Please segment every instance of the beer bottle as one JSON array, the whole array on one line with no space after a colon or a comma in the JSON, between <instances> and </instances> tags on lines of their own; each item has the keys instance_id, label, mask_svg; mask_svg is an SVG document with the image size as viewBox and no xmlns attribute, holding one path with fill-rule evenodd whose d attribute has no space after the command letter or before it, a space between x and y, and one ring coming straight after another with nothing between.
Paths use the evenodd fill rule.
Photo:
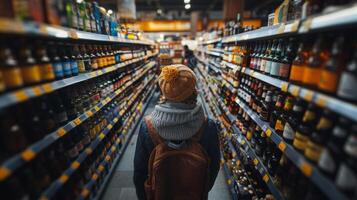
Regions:
<instances>
[{"instance_id":1,"label":"beer bottle","mask_svg":"<svg viewBox=\"0 0 357 200\"><path fill-rule=\"evenodd\" d=\"M88 18L90 22L91 32L97 33L97 26L96 21L94 17L94 13L93 8L91 3L87 2L86 3L86 11L88 15Z\"/></svg>"},{"instance_id":2,"label":"beer bottle","mask_svg":"<svg viewBox=\"0 0 357 200\"><path fill-rule=\"evenodd\" d=\"M265 68L264 73L266 74L270 74L271 68L273 63L273 59L275 51L276 44L276 40L272 41L271 40L271 45L268 51L267 59Z\"/></svg>"},{"instance_id":3,"label":"beer bottle","mask_svg":"<svg viewBox=\"0 0 357 200\"><path fill-rule=\"evenodd\" d=\"M291 63L293 61L291 61L294 56L295 46L295 42L293 38L290 38L287 47L283 50L283 54L279 69L279 78L284 80L288 80L289 78Z\"/></svg>"},{"instance_id":4,"label":"beer bottle","mask_svg":"<svg viewBox=\"0 0 357 200\"><path fill-rule=\"evenodd\" d=\"M319 159L324 146L327 141L329 134L332 130L331 129L333 128L333 124L334 118L333 120L332 112L327 109L325 109L316 126L309 139L304 153L306 158L316 163Z\"/></svg>"},{"instance_id":5,"label":"beer bottle","mask_svg":"<svg viewBox=\"0 0 357 200\"><path fill-rule=\"evenodd\" d=\"M275 130L279 135L283 136L283 135L285 124L288 120L289 115L290 116L292 109L292 98L293 97L289 96L285 98L284 105L282 111L282 112L277 115L277 119L275 123Z\"/></svg>"},{"instance_id":6,"label":"beer bottle","mask_svg":"<svg viewBox=\"0 0 357 200\"><path fill-rule=\"evenodd\" d=\"M310 53L307 42L305 41L301 43L300 44L297 54L293 61L290 74L290 82L299 84L302 83L304 70L306 67L308 63L307 62L310 55L308 54Z\"/></svg>"},{"instance_id":7,"label":"beer bottle","mask_svg":"<svg viewBox=\"0 0 357 200\"><path fill-rule=\"evenodd\" d=\"M351 59L346 66L346 68L342 73L340 79L338 88L337 92L337 96L347 100L350 101L356 102L357 100L357 87L355 87L357 84L357 45L355 44L354 52L352 57Z\"/></svg>"},{"instance_id":8,"label":"beer bottle","mask_svg":"<svg viewBox=\"0 0 357 200\"><path fill-rule=\"evenodd\" d=\"M83 59L83 62L85 67L85 71L91 71L92 69L91 58L89 54L88 55L89 51L88 47L86 48L87 47L83 44L81 45L80 46L80 51L82 55Z\"/></svg>"},{"instance_id":9,"label":"beer bottle","mask_svg":"<svg viewBox=\"0 0 357 200\"><path fill-rule=\"evenodd\" d=\"M335 180L335 178L339 164L340 164L342 156L343 156L343 146L348 136L348 128L351 123L349 120L343 117L339 117L338 122L334 127L331 134L326 146L323 150L321 154L321 156L318 163L319 168L322 172L333 180Z\"/></svg>"},{"instance_id":10,"label":"beer bottle","mask_svg":"<svg viewBox=\"0 0 357 200\"><path fill-rule=\"evenodd\" d=\"M292 144L294 139L296 130L299 124L298 124L300 120L301 120L304 113L304 102L301 98L297 97L296 97L294 101L294 102L291 113L290 112L287 119L286 119L284 127L283 136L284 141L290 144Z\"/></svg>"},{"instance_id":11,"label":"beer bottle","mask_svg":"<svg viewBox=\"0 0 357 200\"><path fill-rule=\"evenodd\" d=\"M67 48L66 45L62 43L60 47L61 47L61 51L60 52L61 56L61 60L63 68L64 77L68 77L72 76L71 63L71 61L68 55L67 54L67 50L66 52Z\"/></svg>"},{"instance_id":12,"label":"beer bottle","mask_svg":"<svg viewBox=\"0 0 357 200\"><path fill-rule=\"evenodd\" d=\"M279 77L280 63L282 59L281 57L283 49L282 48L283 44L283 40L282 39L278 39L280 40L276 41L276 48L274 52L273 59L272 57L272 62L270 71L270 75L274 77Z\"/></svg>"},{"instance_id":13,"label":"beer bottle","mask_svg":"<svg viewBox=\"0 0 357 200\"><path fill-rule=\"evenodd\" d=\"M40 67L36 62L36 61L33 56L30 47L26 44L23 40L20 48L19 51L19 60L22 78L24 81L24 83L30 85L38 83L42 81L41 78Z\"/></svg>"},{"instance_id":14,"label":"beer bottle","mask_svg":"<svg viewBox=\"0 0 357 200\"><path fill-rule=\"evenodd\" d=\"M97 54L98 53L96 47L95 49L95 45L90 45L88 46L89 48L91 60L91 66L92 70L97 70L99 66L99 58Z\"/></svg>"},{"instance_id":15,"label":"beer bottle","mask_svg":"<svg viewBox=\"0 0 357 200\"><path fill-rule=\"evenodd\" d=\"M278 119L278 116L282 113L284 101L284 99L283 95L279 94L275 103L275 105L273 109L274 110L271 114L269 123L271 128L278 128L277 132L278 131L283 128L280 127L280 124L278 124L278 127L276 127L276 123Z\"/></svg>"},{"instance_id":16,"label":"beer bottle","mask_svg":"<svg viewBox=\"0 0 357 200\"><path fill-rule=\"evenodd\" d=\"M67 43L66 48L67 51L70 64L71 71L71 75L74 76L78 75L79 71L78 67L77 58L74 52L74 48L73 44L68 44Z\"/></svg>"},{"instance_id":17,"label":"beer bottle","mask_svg":"<svg viewBox=\"0 0 357 200\"><path fill-rule=\"evenodd\" d=\"M343 36L339 36L335 41L333 44L331 52L331 56L327 62L326 63L321 73L320 82L319 80L318 87L319 89L325 92L333 94L336 92L340 75L344 66L345 66L345 46L344 48L345 43L345 39Z\"/></svg>"},{"instance_id":18,"label":"beer bottle","mask_svg":"<svg viewBox=\"0 0 357 200\"><path fill-rule=\"evenodd\" d=\"M0 92L4 92L6 88L7 89L13 89L21 87L24 83L23 84L23 79L21 75L20 67L18 65L17 61L14 57L12 53L12 50L7 45L3 43L0 48Z\"/></svg>"},{"instance_id":19,"label":"beer bottle","mask_svg":"<svg viewBox=\"0 0 357 200\"><path fill-rule=\"evenodd\" d=\"M269 52L271 45L271 41L268 41L266 47L267 48L264 48L261 59L260 68L259 70L264 73L266 69L266 67L268 60Z\"/></svg>"},{"instance_id":20,"label":"beer bottle","mask_svg":"<svg viewBox=\"0 0 357 200\"><path fill-rule=\"evenodd\" d=\"M319 81L321 77L321 74L322 68L325 62L328 57L328 52L326 49L326 44L324 43L327 43L324 37L320 36L316 41L313 46L311 54L308 60L308 65L304 67L304 70L302 83L308 87L315 88L318 86Z\"/></svg>"},{"instance_id":21,"label":"beer bottle","mask_svg":"<svg viewBox=\"0 0 357 200\"><path fill-rule=\"evenodd\" d=\"M80 23L78 19L78 9L77 5L74 0L66 0L65 7L67 19L68 26L71 28L78 29L80 28Z\"/></svg>"},{"instance_id":22,"label":"beer bottle","mask_svg":"<svg viewBox=\"0 0 357 200\"><path fill-rule=\"evenodd\" d=\"M53 67L47 54L47 50L44 45L43 43L37 42L36 54L40 69L41 76L43 81L51 81L55 79L55 76Z\"/></svg>"},{"instance_id":23,"label":"beer bottle","mask_svg":"<svg viewBox=\"0 0 357 200\"><path fill-rule=\"evenodd\" d=\"M49 47L48 47L51 60L52 65L54 70L55 77L58 81L58 79L62 79L64 76L63 63L61 61L60 54L59 56L59 51L57 50L58 46L53 43L50 43Z\"/></svg>"},{"instance_id":24,"label":"beer bottle","mask_svg":"<svg viewBox=\"0 0 357 200\"><path fill-rule=\"evenodd\" d=\"M55 115L54 119L55 119L57 126L63 126L68 123L68 118L66 110L61 98L58 92L54 92L54 93L50 95L50 101L53 106L54 111Z\"/></svg>"},{"instance_id":25,"label":"beer bottle","mask_svg":"<svg viewBox=\"0 0 357 200\"><path fill-rule=\"evenodd\" d=\"M84 73L86 71L84 59L82 54L83 52L79 50L79 45L75 44L77 45L74 45L73 49L73 53L72 55L74 56L74 60L76 60L78 69L78 73Z\"/></svg>"}]
</instances>

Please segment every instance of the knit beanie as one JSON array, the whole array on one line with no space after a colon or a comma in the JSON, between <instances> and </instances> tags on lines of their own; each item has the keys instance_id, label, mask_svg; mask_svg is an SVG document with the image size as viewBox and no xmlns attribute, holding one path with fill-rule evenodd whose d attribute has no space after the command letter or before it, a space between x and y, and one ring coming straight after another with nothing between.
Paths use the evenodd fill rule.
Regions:
<instances>
[{"instance_id":1,"label":"knit beanie","mask_svg":"<svg viewBox=\"0 0 357 200\"><path fill-rule=\"evenodd\" d=\"M159 77L159 85L162 93L165 98L174 102L181 102L185 100L193 94L196 89L195 87L196 81L196 77L193 71L188 67L184 65L178 64L176 65L171 65L163 67L161 73Z\"/></svg>"}]
</instances>

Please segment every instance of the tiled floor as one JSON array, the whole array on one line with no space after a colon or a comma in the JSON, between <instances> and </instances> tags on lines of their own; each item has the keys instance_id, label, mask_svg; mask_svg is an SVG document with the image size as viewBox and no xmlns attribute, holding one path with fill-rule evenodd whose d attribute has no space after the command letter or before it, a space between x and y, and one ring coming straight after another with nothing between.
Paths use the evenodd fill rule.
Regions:
<instances>
[{"instance_id":1,"label":"tiled floor","mask_svg":"<svg viewBox=\"0 0 357 200\"><path fill-rule=\"evenodd\" d=\"M136 200L135 188L133 182L133 162L138 131L137 128L136 132L131 139L130 143L127 148L118 166L113 175L103 196L103 200ZM231 199L225 179L223 169L222 169L219 174L214 186L212 190L209 194L209 200L226 200ZM158 94L152 100L145 114L151 113L158 99Z\"/></svg>"}]
</instances>

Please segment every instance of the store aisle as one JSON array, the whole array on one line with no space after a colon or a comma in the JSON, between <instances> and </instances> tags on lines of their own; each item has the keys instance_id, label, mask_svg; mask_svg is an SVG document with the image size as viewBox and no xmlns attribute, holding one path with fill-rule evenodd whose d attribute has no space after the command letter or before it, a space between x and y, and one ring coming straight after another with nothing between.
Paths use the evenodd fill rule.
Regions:
<instances>
[{"instance_id":1,"label":"store aisle","mask_svg":"<svg viewBox=\"0 0 357 200\"><path fill-rule=\"evenodd\" d=\"M132 137L130 142L126 149L122 159L120 161L111 179L103 196L103 200L134 200L138 198L136 198L135 189L133 181L133 162L136 144L139 128L137 129ZM221 169L218 176L214 186L212 190L209 195L209 200L226 200L231 199L228 188L226 184L225 177L223 169ZM152 99L144 115L151 113L155 105L159 98L159 94L157 92Z\"/></svg>"}]
</instances>

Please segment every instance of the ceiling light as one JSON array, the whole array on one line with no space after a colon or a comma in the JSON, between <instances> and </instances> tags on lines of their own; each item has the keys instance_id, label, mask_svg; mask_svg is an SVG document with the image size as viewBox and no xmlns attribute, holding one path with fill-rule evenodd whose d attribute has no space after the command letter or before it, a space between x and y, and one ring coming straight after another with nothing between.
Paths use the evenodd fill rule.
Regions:
<instances>
[{"instance_id":1,"label":"ceiling light","mask_svg":"<svg viewBox=\"0 0 357 200\"><path fill-rule=\"evenodd\" d=\"M107 12L110 16L113 12L110 8Z\"/></svg>"},{"instance_id":2,"label":"ceiling light","mask_svg":"<svg viewBox=\"0 0 357 200\"><path fill-rule=\"evenodd\" d=\"M184 0L185 5L186 4L190 3L190 0Z\"/></svg>"},{"instance_id":3,"label":"ceiling light","mask_svg":"<svg viewBox=\"0 0 357 200\"><path fill-rule=\"evenodd\" d=\"M191 7L191 5L190 4L186 4L185 7L185 9L190 9Z\"/></svg>"}]
</instances>

